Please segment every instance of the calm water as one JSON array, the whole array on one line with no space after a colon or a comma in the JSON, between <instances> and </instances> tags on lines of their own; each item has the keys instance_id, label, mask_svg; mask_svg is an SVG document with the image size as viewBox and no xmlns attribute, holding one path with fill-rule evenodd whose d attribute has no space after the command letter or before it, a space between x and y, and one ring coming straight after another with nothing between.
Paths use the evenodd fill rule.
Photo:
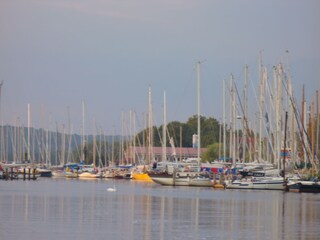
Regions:
<instances>
[{"instance_id":1,"label":"calm water","mask_svg":"<svg viewBox=\"0 0 320 240\"><path fill-rule=\"evenodd\" d=\"M72 239L110 239L114 240L123 239L149 240L154 239L254 239L320 239L320 194L300 194L271 191L215 190L210 188L164 187L156 184L122 180L77 180L55 179L41 179L34 181L0 181L0 240L39 239L43 240ZM107 192L107 187L113 187L114 182L118 192Z\"/></svg>"}]
</instances>

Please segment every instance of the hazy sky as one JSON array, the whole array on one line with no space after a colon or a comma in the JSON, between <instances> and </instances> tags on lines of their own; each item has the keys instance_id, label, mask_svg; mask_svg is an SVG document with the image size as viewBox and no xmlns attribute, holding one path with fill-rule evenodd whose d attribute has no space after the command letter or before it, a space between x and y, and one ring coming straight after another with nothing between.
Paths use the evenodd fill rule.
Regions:
<instances>
[{"instance_id":1,"label":"hazy sky","mask_svg":"<svg viewBox=\"0 0 320 240\"><path fill-rule=\"evenodd\" d=\"M31 105L31 126L54 129L57 122L61 130L62 124L68 125L68 108L74 132L81 133L82 113L81 101L85 100L85 132L92 132L93 120L109 134L114 130L119 133L121 125L121 113L128 114L129 110L137 111L137 129L144 127L144 115L148 110L148 86L152 87L154 116L157 126L162 123L163 90L167 93L167 121L177 120L185 122L189 116L197 113L197 98L196 61L204 61L201 67L201 114L221 119L222 113L222 81L233 74L238 85L242 86L244 65L248 64L250 81L257 87L258 56L261 49L264 63L268 68L270 78L272 66L280 63L289 64L289 70L293 80L296 97L300 100L302 83L306 85L308 100L315 94L315 89L320 89L320 1L274 0L238 0L232 1L198 0L0 0L0 80L4 81L1 99L1 118L4 124L17 124L18 118L26 127L27 123L27 103Z\"/></svg>"}]
</instances>

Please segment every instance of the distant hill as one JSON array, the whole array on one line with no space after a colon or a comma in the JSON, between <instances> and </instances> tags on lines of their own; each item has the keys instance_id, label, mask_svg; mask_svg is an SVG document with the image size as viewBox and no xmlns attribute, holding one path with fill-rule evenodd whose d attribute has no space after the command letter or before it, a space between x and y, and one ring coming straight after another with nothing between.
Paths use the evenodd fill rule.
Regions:
<instances>
[{"instance_id":1,"label":"distant hill","mask_svg":"<svg viewBox=\"0 0 320 240\"><path fill-rule=\"evenodd\" d=\"M73 158L80 156L82 137L78 134L72 134L70 139L70 134L64 134L65 136L60 132L48 131L44 129L40 129L30 128L30 154L33 159L36 159L36 162L45 161L45 159L51 159L53 165L58 160L62 158L61 153L65 151L65 159L67 159L71 154ZM18 127L7 125L4 126L0 126L0 155L1 161L15 162L22 162L27 159L28 127ZM107 141L105 142L111 145L112 139L116 142L120 142L121 136L109 136L101 135L102 142ZM92 144L94 136L92 135L86 135L85 138L88 145ZM96 137L98 143L99 141L100 135ZM65 147L63 147L63 142L65 142ZM45 158L48 154L49 158Z\"/></svg>"}]
</instances>

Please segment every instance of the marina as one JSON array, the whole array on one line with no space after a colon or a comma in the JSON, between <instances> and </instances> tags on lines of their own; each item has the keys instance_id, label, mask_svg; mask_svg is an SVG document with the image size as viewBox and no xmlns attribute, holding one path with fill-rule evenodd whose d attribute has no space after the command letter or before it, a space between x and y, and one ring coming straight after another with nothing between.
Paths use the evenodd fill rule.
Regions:
<instances>
[{"instance_id":1,"label":"marina","mask_svg":"<svg viewBox=\"0 0 320 240\"><path fill-rule=\"evenodd\" d=\"M147 0L58 0L1 0L0 19L0 240L59 240L64 239L87 240L204 240L209 239L238 240L320 240L320 235L320 27L320 1L276 0L216 1L178 0L151 1Z\"/></svg>"}]
</instances>

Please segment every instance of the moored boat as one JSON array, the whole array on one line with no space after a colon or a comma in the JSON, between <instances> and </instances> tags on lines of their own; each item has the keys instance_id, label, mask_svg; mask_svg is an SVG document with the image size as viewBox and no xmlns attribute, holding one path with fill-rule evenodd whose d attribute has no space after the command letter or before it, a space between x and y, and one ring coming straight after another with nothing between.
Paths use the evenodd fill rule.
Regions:
<instances>
[{"instance_id":1,"label":"moored boat","mask_svg":"<svg viewBox=\"0 0 320 240\"><path fill-rule=\"evenodd\" d=\"M52 170L44 168L37 168L36 170L37 172L40 176L41 177L52 177Z\"/></svg>"},{"instance_id":2,"label":"moored boat","mask_svg":"<svg viewBox=\"0 0 320 240\"><path fill-rule=\"evenodd\" d=\"M320 182L314 181L299 181L295 182L289 182L287 187L290 192L308 193L320 193Z\"/></svg>"},{"instance_id":3,"label":"moored boat","mask_svg":"<svg viewBox=\"0 0 320 240\"><path fill-rule=\"evenodd\" d=\"M148 168L144 165L143 165L135 167L132 171L131 174L133 180L146 181L152 181L152 180L148 174L147 169Z\"/></svg>"},{"instance_id":4,"label":"moored boat","mask_svg":"<svg viewBox=\"0 0 320 240\"><path fill-rule=\"evenodd\" d=\"M247 178L237 179L230 182L226 180L226 188L229 189L247 189L268 190L284 190L285 188L285 182L283 178L281 177L254 177L250 178Z\"/></svg>"},{"instance_id":5,"label":"moored boat","mask_svg":"<svg viewBox=\"0 0 320 240\"><path fill-rule=\"evenodd\" d=\"M83 173L79 173L78 176L80 179L93 179L100 178L101 175L99 174L94 173L90 172L81 172Z\"/></svg>"},{"instance_id":6,"label":"moored boat","mask_svg":"<svg viewBox=\"0 0 320 240\"><path fill-rule=\"evenodd\" d=\"M139 173L137 172L133 172L132 174L132 178L133 180L146 181L152 181L152 180L148 174L149 173L142 173L144 172Z\"/></svg>"},{"instance_id":7,"label":"moored boat","mask_svg":"<svg viewBox=\"0 0 320 240\"><path fill-rule=\"evenodd\" d=\"M175 172L171 174L165 172L155 173L149 173L151 179L156 183L166 186L185 186L206 187L212 187L211 179L206 175L196 172L177 172L173 171Z\"/></svg>"}]
</instances>

